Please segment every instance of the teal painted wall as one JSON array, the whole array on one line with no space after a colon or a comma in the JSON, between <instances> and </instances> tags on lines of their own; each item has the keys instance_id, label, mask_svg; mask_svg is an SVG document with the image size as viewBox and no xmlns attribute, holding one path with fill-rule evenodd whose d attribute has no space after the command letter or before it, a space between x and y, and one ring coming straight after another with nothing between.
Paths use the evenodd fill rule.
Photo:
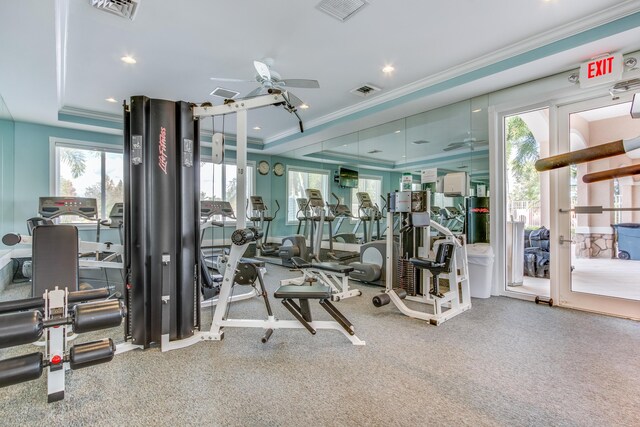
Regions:
<instances>
[{"instance_id":1,"label":"teal painted wall","mask_svg":"<svg viewBox=\"0 0 640 427\"><path fill-rule=\"evenodd\" d=\"M72 140L123 146L122 136L42 125L23 122L15 122L14 183L13 230L22 233L27 233L25 220L33 216L37 216L38 200L40 196L50 195L50 183L51 179L50 162L50 137L54 137ZM89 240L95 238L95 232L81 230L81 238ZM112 236L106 233L104 239L111 239L118 235Z\"/></svg>"},{"instance_id":2,"label":"teal painted wall","mask_svg":"<svg viewBox=\"0 0 640 427\"><path fill-rule=\"evenodd\" d=\"M15 131L14 122L10 120L0 120L0 237L12 230L14 219L14 167ZM5 247L0 241L0 249Z\"/></svg>"},{"instance_id":3,"label":"teal painted wall","mask_svg":"<svg viewBox=\"0 0 640 427\"><path fill-rule=\"evenodd\" d=\"M297 225L286 225L287 200L286 175L280 177L270 174L266 176L258 175L257 182L257 187L258 191L268 186L267 182L270 182L270 197L267 197L266 192L261 194L265 200L271 200L271 207L275 208L274 199L280 203L281 209L271 227L270 236L287 236L295 233ZM270 164L272 165L279 162L287 166L293 166L303 168L320 169L329 171L330 194L322 194L326 201L335 202L331 195L332 192L342 199L344 203L350 206L351 202L351 189L345 188L340 188L337 184L333 182L333 174L338 168L337 164L318 162L314 162L277 156L272 156ZM400 173L388 172L361 168L357 168L361 175L374 176L378 176L382 177L382 189L383 193L387 193L398 188L401 175ZM347 231L348 226L344 223L342 231ZM376 201L379 205L381 201Z\"/></svg>"}]
</instances>

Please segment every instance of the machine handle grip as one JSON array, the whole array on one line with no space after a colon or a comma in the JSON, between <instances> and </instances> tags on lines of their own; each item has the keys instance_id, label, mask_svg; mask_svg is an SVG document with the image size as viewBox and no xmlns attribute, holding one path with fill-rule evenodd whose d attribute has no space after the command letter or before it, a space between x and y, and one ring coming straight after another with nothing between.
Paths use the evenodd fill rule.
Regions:
<instances>
[{"instance_id":1,"label":"machine handle grip","mask_svg":"<svg viewBox=\"0 0 640 427\"><path fill-rule=\"evenodd\" d=\"M610 157L626 153L623 140L616 141L588 148L548 157L536 161L535 166L536 170L540 172L556 169L573 164L578 164Z\"/></svg>"},{"instance_id":2,"label":"machine handle grip","mask_svg":"<svg viewBox=\"0 0 640 427\"><path fill-rule=\"evenodd\" d=\"M640 164L608 170L586 174L585 174L582 179L584 183L591 183L603 181L607 180L640 174Z\"/></svg>"},{"instance_id":3,"label":"machine handle grip","mask_svg":"<svg viewBox=\"0 0 640 427\"><path fill-rule=\"evenodd\" d=\"M537 171L541 172L555 169L569 165L582 163L611 157L627 153L640 148L640 136L631 139L619 140L580 150L553 156L539 160L534 164Z\"/></svg>"}]
</instances>

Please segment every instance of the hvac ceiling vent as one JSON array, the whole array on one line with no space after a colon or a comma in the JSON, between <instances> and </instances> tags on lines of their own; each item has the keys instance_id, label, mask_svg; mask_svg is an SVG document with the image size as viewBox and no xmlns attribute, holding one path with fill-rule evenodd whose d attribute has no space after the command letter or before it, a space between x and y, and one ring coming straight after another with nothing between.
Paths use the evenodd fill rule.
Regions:
<instances>
[{"instance_id":1,"label":"hvac ceiling vent","mask_svg":"<svg viewBox=\"0 0 640 427\"><path fill-rule=\"evenodd\" d=\"M367 5L367 2L363 0L322 0L316 7L320 10L337 19L342 22L344 22Z\"/></svg>"},{"instance_id":2,"label":"hvac ceiling vent","mask_svg":"<svg viewBox=\"0 0 640 427\"><path fill-rule=\"evenodd\" d=\"M381 89L377 87L370 84L366 84L362 86L354 89L349 92L362 97L366 97L371 95L376 92L379 92Z\"/></svg>"},{"instance_id":3,"label":"hvac ceiling vent","mask_svg":"<svg viewBox=\"0 0 640 427\"><path fill-rule=\"evenodd\" d=\"M383 152L381 151L383 150L374 149L370 151L368 151L368 154L375 154Z\"/></svg>"},{"instance_id":4,"label":"hvac ceiling vent","mask_svg":"<svg viewBox=\"0 0 640 427\"><path fill-rule=\"evenodd\" d=\"M428 144L431 142L427 140L418 140L411 142L416 145Z\"/></svg>"},{"instance_id":5,"label":"hvac ceiling vent","mask_svg":"<svg viewBox=\"0 0 640 427\"><path fill-rule=\"evenodd\" d=\"M209 94L211 95L220 97L224 99L233 99L240 94L238 92L227 89L221 88L222 87L217 87Z\"/></svg>"},{"instance_id":6,"label":"hvac ceiling vent","mask_svg":"<svg viewBox=\"0 0 640 427\"><path fill-rule=\"evenodd\" d=\"M92 6L98 9L106 11L121 17L133 20L137 11L139 4L140 0L90 0Z\"/></svg>"}]
</instances>

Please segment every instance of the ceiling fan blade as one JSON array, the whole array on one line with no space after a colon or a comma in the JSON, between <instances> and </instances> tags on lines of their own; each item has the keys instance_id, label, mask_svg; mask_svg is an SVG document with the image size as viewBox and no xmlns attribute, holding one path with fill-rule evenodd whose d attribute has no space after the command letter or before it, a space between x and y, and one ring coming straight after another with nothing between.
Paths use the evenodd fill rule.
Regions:
<instances>
[{"instance_id":1,"label":"ceiling fan blade","mask_svg":"<svg viewBox=\"0 0 640 427\"><path fill-rule=\"evenodd\" d=\"M304 88L320 88L318 80L304 79L285 79L279 81L277 83L287 87Z\"/></svg>"},{"instance_id":2,"label":"ceiling fan blade","mask_svg":"<svg viewBox=\"0 0 640 427\"><path fill-rule=\"evenodd\" d=\"M210 77L211 80L225 82L255 82L255 80L246 80L240 79L226 78Z\"/></svg>"},{"instance_id":3,"label":"ceiling fan blade","mask_svg":"<svg viewBox=\"0 0 640 427\"><path fill-rule=\"evenodd\" d=\"M257 96L261 93L263 89L262 87L259 87L255 89L247 94L242 97L244 98L249 98Z\"/></svg>"},{"instance_id":4,"label":"ceiling fan blade","mask_svg":"<svg viewBox=\"0 0 640 427\"><path fill-rule=\"evenodd\" d=\"M268 65L263 62L255 60L254 61L254 66L257 72L260 76L266 80L271 80L271 74Z\"/></svg>"},{"instance_id":5,"label":"ceiling fan blade","mask_svg":"<svg viewBox=\"0 0 640 427\"><path fill-rule=\"evenodd\" d=\"M299 98L292 93L290 92L286 92L289 98L289 103L295 107L299 107L301 105L305 103Z\"/></svg>"}]
</instances>

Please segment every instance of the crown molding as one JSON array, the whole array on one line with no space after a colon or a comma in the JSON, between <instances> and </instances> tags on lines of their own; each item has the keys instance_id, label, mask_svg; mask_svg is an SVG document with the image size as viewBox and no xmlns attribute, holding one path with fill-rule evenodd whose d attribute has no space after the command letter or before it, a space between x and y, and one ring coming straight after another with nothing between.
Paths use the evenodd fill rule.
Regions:
<instances>
[{"instance_id":1,"label":"crown molding","mask_svg":"<svg viewBox=\"0 0 640 427\"><path fill-rule=\"evenodd\" d=\"M95 111L82 108L64 105L59 111L59 114L67 115L69 116L87 119L118 123L119 124L123 124L123 116L119 114L108 113Z\"/></svg>"},{"instance_id":2,"label":"crown molding","mask_svg":"<svg viewBox=\"0 0 640 427\"><path fill-rule=\"evenodd\" d=\"M620 5L613 6L605 10L581 19L529 38L475 59L460 64L450 69L419 80L394 90L377 95L373 98L339 110L315 119L310 120L305 123L305 128L310 129L362 111L444 82L482 68L561 40L609 23L638 12L640 8L640 0L633 0ZM264 142L267 147L271 143L298 133L298 128L292 128L265 139Z\"/></svg>"}]
</instances>

